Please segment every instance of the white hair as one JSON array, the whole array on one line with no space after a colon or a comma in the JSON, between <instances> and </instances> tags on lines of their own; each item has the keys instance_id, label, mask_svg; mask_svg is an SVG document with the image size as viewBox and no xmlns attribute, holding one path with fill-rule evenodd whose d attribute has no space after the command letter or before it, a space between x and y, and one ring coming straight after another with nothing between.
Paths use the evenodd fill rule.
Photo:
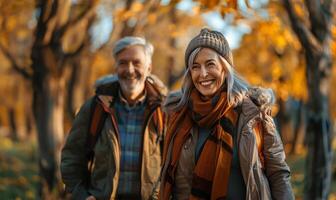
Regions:
<instances>
[{"instance_id":1,"label":"white hair","mask_svg":"<svg viewBox=\"0 0 336 200\"><path fill-rule=\"evenodd\" d=\"M243 99L249 88L249 84L242 78L237 73L231 65L226 61L224 57L217 53L218 56L226 74L226 82L227 86L226 89L229 105L237 106ZM191 78L190 69L197 55L201 50L203 48L199 47L194 50L190 55L188 59L188 64L187 69L184 75L184 80L182 84L181 92L182 94L181 98L178 103L168 108L168 110L174 111L178 111L187 104L190 96L191 90L195 87ZM169 99L166 101L169 102Z\"/></svg>"},{"instance_id":2,"label":"white hair","mask_svg":"<svg viewBox=\"0 0 336 200\"><path fill-rule=\"evenodd\" d=\"M152 44L145 39L141 37L129 36L122 38L116 42L114 47L113 50L113 55L115 59L118 54L119 53L126 48L130 46L139 45L144 47L144 49L147 59L147 61L150 65L152 61L152 57L154 50L154 48Z\"/></svg>"}]
</instances>

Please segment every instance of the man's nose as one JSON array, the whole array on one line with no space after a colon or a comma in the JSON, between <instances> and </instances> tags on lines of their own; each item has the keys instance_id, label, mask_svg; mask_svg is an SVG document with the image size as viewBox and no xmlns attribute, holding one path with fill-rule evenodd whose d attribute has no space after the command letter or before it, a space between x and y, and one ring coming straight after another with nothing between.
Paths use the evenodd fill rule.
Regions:
<instances>
[{"instance_id":1,"label":"man's nose","mask_svg":"<svg viewBox=\"0 0 336 200\"><path fill-rule=\"evenodd\" d=\"M132 62L128 62L128 72L130 73L134 73L135 71L134 66Z\"/></svg>"}]
</instances>

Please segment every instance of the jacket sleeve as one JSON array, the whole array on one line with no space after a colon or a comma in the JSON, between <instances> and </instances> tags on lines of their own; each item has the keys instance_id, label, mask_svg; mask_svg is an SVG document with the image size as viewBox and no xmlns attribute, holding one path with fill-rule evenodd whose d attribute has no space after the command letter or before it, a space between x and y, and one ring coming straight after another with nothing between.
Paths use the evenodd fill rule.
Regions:
<instances>
[{"instance_id":1,"label":"jacket sleeve","mask_svg":"<svg viewBox=\"0 0 336 200\"><path fill-rule=\"evenodd\" d=\"M160 175L156 183L155 184L155 188L154 186L153 190L151 197L151 200L155 200L159 199L159 194L160 190L161 180L162 167L164 163L163 155L165 140L167 123L168 117L167 113L162 111L161 113L163 121L162 136L160 143L161 149L161 155L162 159L161 164L161 168ZM165 110L162 107L160 108L163 110Z\"/></svg>"},{"instance_id":2,"label":"jacket sleeve","mask_svg":"<svg viewBox=\"0 0 336 200\"><path fill-rule=\"evenodd\" d=\"M66 187L66 191L72 193L73 199L86 199L86 197L90 196L86 188L86 179L88 175L88 162L86 156L86 143L90 121L90 115L92 98L82 106L79 112L76 116L71 129L66 140L66 142L62 150L61 157L61 173L63 181Z\"/></svg>"},{"instance_id":3,"label":"jacket sleeve","mask_svg":"<svg viewBox=\"0 0 336 200\"><path fill-rule=\"evenodd\" d=\"M290 181L290 170L285 160L286 157L281 139L277 131L273 120L271 116L266 113L263 118L264 140L264 148L263 148L265 163L265 170L270 186L271 193L272 199L281 200L289 200L294 199L293 193Z\"/></svg>"}]
</instances>

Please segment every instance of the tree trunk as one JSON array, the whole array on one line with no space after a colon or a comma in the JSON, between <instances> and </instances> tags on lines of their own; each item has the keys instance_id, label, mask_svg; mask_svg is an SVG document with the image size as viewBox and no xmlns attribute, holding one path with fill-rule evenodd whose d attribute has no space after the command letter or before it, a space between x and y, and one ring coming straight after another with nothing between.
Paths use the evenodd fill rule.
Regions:
<instances>
[{"instance_id":1,"label":"tree trunk","mask_svg":"<svg viewBox=\"0 0 336 200\"><path fill-rule=\"evenodd\" d=\"M331 144L332 140L332 130L329 109L329 101L328 97L329 91L329 85L330 73L327 73L331 66L331 59L330 55L326 53L319 55L313 55L309 51L305 53L308 67L307 72L307 77L309 96L307 111L307 118L306 135L308 150L306 164L305 191L304 199L328 199L331 184L332 160L333 153Z\"/></svg>"},{"instance_id":2,"label":"tree trunk","mask_svg":"<svg viewBox=\"0 0 336 200\"><path fill-rule=\"evenodd\" d=\"M36 137L34 136L35 134L34 135L35 128L34 130L35 125L34 127L35 123L34 118L31 110L25 110L27 111L25 121L25 125L27 133L27 136L30 137Z\"/></svg>"},{"instance_id":3,"label":"tree trunk","mask_svg":"<svg viewBox=\"0 0 336 200\"><path fill-rule=\"evenodd\" d=\"M278 128L281 139L284 144L285 148L289 142L289 140L290 142L293 134L292 135L292 131L290 121L289 112L288 114L287 109L288 111L286 101L280 98L277 102L278 102L279 106L279 110L276 116L277 124L277 128Z\"/></svg>"},{"instance_id":4,"label":"tree trunk","mask_svg":"<svg viewBox=\"0 0 336 200\"><path fill-rule=\"evenodd\" d=\"M293 131L294 129L294 134L291 147L290 154L297 154L299 151L299 149L302 149L304 145L304 130L305 124L304 109L304 104L302 100L301 100L297 103L299 104L297 109L295 113L296 116L295 117Z\"/></svg>"},{"instance_id":5,"label":"tree trunk","mask_svg":"<svg viewBox=\"0 0 336 200\"><path fill-rule=\"evenodd\" d=\"M41 182L39 189L39 196L43 199L52 199L57 197L52 194L60 194L63 189L59 170L61 147L64 135L64 110L65 92L66 83L69 77L70 68L67 64L69 60L80 53L86 44L83 41L94 19L95 13L95 9L99 0L86 1L88 6L78 15L72 19L70 17L72 0L61 0L53 1L49 0L47 1L42 1L38 4L39 16L35 32L35 40L33 44L31 55L32 65L33 107L38 139L39 149L39 166ZM54 185L58 186L56 192Z\"/></svg>"},{"instance_id":6,"label":"tree trunk","mask_svg":"<svg viewBox=\"0 0 336 200\"><path fill-rule=\"evenodd\" d=\"M91 60L90 55L86 55L81 57L82 58L77 58L73 63L73 69L72 71L68 89L68 93L67 104L69 108L67 109L68 111L68 115L70 119L73 119L76 113L80 107L83 103L88 97L89 92L88 89L92 89L93 88L89 88L89 83L88 81L90 77L91 71L91 64L90 66Z\"/></svg>"},{"instance_id":7,"label":"tree trunk","mask_svg":"<svg viewBox=\"0 0 336 200\"><path fill-rule=\"evenodd\" d=\"M15 109L11 107L8 110L8 116L10 127L10 137L15 141L19 140L18 139L17 126L16 124Z\"/></svg>"},{"instance_id":8,"label":"tree trunk","mask_svg":"<svg viewBox=\"0 0 336 200\"><path fill-rule=\"evenodd\" d=\"M31 56L32 60L32 67L34 71L33 76L33 108L36 125L39 150L39 155L38 159L39 163L40 183L38 190L38 196L44 199L51 199L56 198L55 194L58 195L63 191L59 167L60 165L60 159L61 147L64 135L64 112L65 86L67 81L69 68L64 65L66 65L57 51L55 46L49 45L51 46L40 47L38 38L33 47ZM57 66L62 66L63 70L53 71L57 69Z\"/></svg>"},{"instance_id":9,"label":"tree trunk","mask_svg":"<svg viewBox=\"0 0 336 200\"><path fill-rule=\"evenodd\" d=\"M179 75L174 74L174 72L176 69L177 68L176 53L172 53L177 49L177 42L176 38L172 37L171 36L169 40L170 52L171 52L168 56L168 60L166 68L166 73L168 88L171 88L176 81L180 78ZM177 24L177 15L176 8L177 7L173 6L171 8L170 20L172 24Z\"/></svg>"},{"instance_id":10,"label":"tree trunk","mask_svg":"<svg viewBox=\"0 0 336 200\"><path fill-rule=\"evenodd\" d=\"M60 157L61 147L64 135L63 120L64 97L65 91L65 77L53 77L49 75L45 75L45 77L40 77L40 82L35 81L34 88L34 99L33 108L35 116L38 136L39 152L39 165L41 181L39 189L39 195L42 199L51 198L55 185L61 183L59 167L60 165ZM60 192L61 190L61 185L57 185Z\"/></svg>"},{"instance_id":11,"label":"tree trunk","mask_svg":"<svg viewBox=\"0 0 336 200\"><path fill-rule=\"evenodd\" d=\"M305 51L305 58L307 67L306 72L306 76L308 92L308 97L306 117L307 122L306 131L306 138L308 149L306 164L304 199L328 199L331 183L331 170L333 154L332 149L332 129L329 110L330 78L332 62L330 49L331 33L331 27L334 13L333 9L335 5L335 0L328 1L306 0L305 5L308 12L309 26L300 19L295 11L293 3L289 0L283 0L285 8L287 11L292 27Z\"/></svg>"}]
</instances>

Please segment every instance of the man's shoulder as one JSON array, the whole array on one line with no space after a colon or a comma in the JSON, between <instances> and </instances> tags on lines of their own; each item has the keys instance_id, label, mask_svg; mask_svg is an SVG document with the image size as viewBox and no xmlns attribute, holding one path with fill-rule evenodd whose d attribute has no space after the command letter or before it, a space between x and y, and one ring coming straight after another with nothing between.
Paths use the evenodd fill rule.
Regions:
<instances>
[{"instance_id":1,"label":"man's shoulder","mask_svg":"<svg viewBox=\"0 0 336 200\"><path fill-rule=\"evenodd\" d=\"M107 75L100 78L96 81L94 86L96 95L106 95L111 96L117 93L118 91L119 84L118 80L118 76L113 74L109 74L111 75Z\"/></svg>"},{"instance_id":2,"label":"man's shoulder","mask_svg":"<svg viewBox=\"0 0 336 200\"><path fill-rule=\"evenodd\" d=\"M164 97L166 97L168 93L168 89L160 79L155 75L151 74L151 75L147 77L147 81L156 88L157 92L159 92L160 95Z\"/></svg>"}]
</instances>

